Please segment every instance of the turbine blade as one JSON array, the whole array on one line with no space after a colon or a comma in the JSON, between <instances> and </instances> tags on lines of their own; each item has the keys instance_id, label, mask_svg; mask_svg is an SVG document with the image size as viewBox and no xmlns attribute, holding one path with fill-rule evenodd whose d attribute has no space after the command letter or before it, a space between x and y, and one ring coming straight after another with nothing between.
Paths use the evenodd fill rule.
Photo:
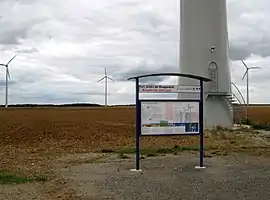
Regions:
<instances>
[{"instance_id":1,"label":"turbine blade","mask_svg":"<svg viewBox=\"0 0 270 200\"><path fill-rule=\"evenodd\" d=\"M248 67L244 61L242 59L241 61L246 68L248 68Z\"/></svg>"},{"instance_id":2,"label":"turbine blade","mask_svg":"<svg viewBox=\"0 0 270 200\"><path fill-rule=\"evenodd\" d=\"M109 79L113 81L115 80L109 77L106 77Z\"/></svg>"},{"instance_id":3,"label":"turbine blade","mask_svg":"<svg viewBox=\"0 0 270 200\"><path fill-rule=\"evenodd\" d=\"M11 78L8 66L7 68L7 71L6 72L9 80Z\"/></svg>"},{"instance_id":4,"label":"turbine blade","mask_svg":"<svg viewBox=\"0 0 270 200\"><path fill-rule=\"evenodd\" d=\"M96 82L98 83L105 79L106 77L105 76L98 81Z\"/></svg>"},{"instance_id":5,"label":"turbine blade","mask_svg":"<svg viewBox=\"0 0 270 200\"><path fill-rule=\"evenodd\" d=\"M251 67L248 69L260 69L262 67Z\"/></svg>"},{"instance_id":6,"label":"turbine blade","mask_svg":"<svg viewBox=\"0 0 270 200\"><path fill-rule=\"evenodd\" d=\"M107 71L105 67L105 78L107 75Z\"/></svg>"},{"instance_id":7,"label":"turbine blade","mask_svg":"<svg viewBox=\"0 0 270 200\"><path fill-rule=\"evenodd\" d=\"M242 80L243 80L247 74L248 72L248 71L247 69L242 78Z\"/></svg>"},{"instance_id":8,"label":"turbine blade","mask_svg":"<svg viewBox=\"0 0 270 200\"><path fill-rule=\"evenodd\" d=\"M6 65L10 65L8 64L18 55L16 55L10 59Z\"/></svg>"}]
</instances>

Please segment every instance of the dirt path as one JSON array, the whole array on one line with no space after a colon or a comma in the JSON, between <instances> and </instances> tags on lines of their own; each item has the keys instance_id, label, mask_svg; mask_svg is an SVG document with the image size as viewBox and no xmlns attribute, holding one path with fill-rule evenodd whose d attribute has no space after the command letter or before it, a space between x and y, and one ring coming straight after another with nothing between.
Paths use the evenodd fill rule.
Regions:
<instances>
[{"instance_id":1,"label":"dirt path","mask_svg":"<svg viewBox=\"0 0 270 200\"><path fill-rule=\"evenodd\" d=\"M148 158L142 161L143 171L138 173L129 171L129 169L134 168L134 160L117 160L105 163L86 163L62 169L58 171L67 181L71 187L75 188L82 199L94 199L99 200L103 199L128 200L138 199L157 200L182 199L189 200L195 199L230 200L246 199L255 200L268 200L270 197L269 187L270 189L270 163L269 159L249 156L229 156L225 158L218 157L206 158L206 164L207 168L203 170L198 170L193 167L198 164L198 159L196 155L192 154L184 154L180 156L167 156L152 158Z\"/></svg>"},{"instance_id":2,"label":"dirt path","mask_svg":"<svg viewBox=\"0 0 270 200\"><path fill-rule=\"evenodd\" d=\"M80 165L82 163L97 162L98 158L102 158L105 156L102 154L97 154L89 153L85 154L79 153L81 154L58 154L53 156L45 155L33 155L29 154L25 155L23 154L19 155L20 159L18 157L14 157L10 160L7 159L0 165L2 169L7 169L20 174L23 172L26 176L38 175L42 174L50 180L43 182L37 182L24 184L14 185L11 184L7 185L0 185L0 200L67 200L81 200L80 195L75 193L76 188L74 188L64 179L57 173L55 169L60 169L76 165Z\"/></svg>"},{"instance_id":3,"label":"dirt path","mask_svg":"<svg viewBox=\"0 0 270 200\"><path fill-rule=\"evenodd\" d=\"M1 190L0 196L0 200L20 200L25 199L34 200L46 200L43 198L44 194L42 193L42 189L40 185L36 184L24 184L26 185L22 185L10 186L11 185L0 186L0 192Z\"/></svg>"},{"instance_id":4,"label":"dirt path","mask_svg":"<svg viewBox=\"0 0 270 200\"><path fill-rule=\"evenodd\" d=\"M134 158L124 159L119 159L118 155L84 153L82 154L71 154L60 156L54 159L54 163L51 167L54 172L54 178L47 182L43 183L33 183L29 184L0 186L0 200L54 200L58 199L63 200L100 200L104 199L119 200L131 200L135 199L160 200L176 199L195 200L207 199L212 200L258 200L268 200L270 197L270 160L266 157L257 157L245 154L232 154L228 156L214 156L209 158L205 158L207 168L202 170L198 170L194 168L198 163L198 155L193 153L182 153L176 156L169 155L143 159L142 162L142 172L131 172L128 170L134 168Z\"/></svg>"}]
</instances>

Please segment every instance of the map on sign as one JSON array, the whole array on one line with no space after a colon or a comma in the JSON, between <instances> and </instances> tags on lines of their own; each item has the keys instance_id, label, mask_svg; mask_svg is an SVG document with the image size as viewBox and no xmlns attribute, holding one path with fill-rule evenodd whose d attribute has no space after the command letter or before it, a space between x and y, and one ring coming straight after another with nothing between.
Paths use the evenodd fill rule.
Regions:
<instances>
[{"instance_id":1,"label":"map on sign","mask_svg":"<svg viewBox=\"0 0 270 200\"><path fill-rule=\"evenodd\" d=\"M181 134L195 133L199 133L199 102L187 102L165 101L159 101L161 102L153 101L141 101L141 134L144 135Z\"/></svg>"}]
</instances>

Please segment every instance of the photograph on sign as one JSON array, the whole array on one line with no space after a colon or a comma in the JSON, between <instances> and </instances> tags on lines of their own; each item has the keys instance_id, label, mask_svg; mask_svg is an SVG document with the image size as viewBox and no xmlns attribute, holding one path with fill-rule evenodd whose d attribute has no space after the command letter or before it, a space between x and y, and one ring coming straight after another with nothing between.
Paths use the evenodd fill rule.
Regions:
<instances>
[{"instance_id":1,"label":"photograph on sign","mask_svg":"<svg viewBox=\"0 0 270 200\"><path fill-rule=\"evenodd\" d=\"M200 86L196 86L196 85L191 86L185 85L187 86L179 85L140 85L139 88L139 92L142 93L199 93L200 91Z\"/></svg>"},{"instance_id":2,"label":"photograph on sign","mask_svg":"<svg viewBox=\"0 0 270 200\"><path fill-rule=\"evenodd\" d=\"M199 102L192 102L170 101L141 101L141 135L161 135L194 134L199 133Z\"/></svg>"}]
</instances>

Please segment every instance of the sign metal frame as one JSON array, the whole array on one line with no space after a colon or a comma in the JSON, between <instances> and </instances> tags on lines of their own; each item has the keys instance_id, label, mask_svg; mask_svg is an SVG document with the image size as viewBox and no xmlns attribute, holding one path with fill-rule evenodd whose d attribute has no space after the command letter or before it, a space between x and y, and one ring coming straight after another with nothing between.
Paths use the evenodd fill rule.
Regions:
<instances>
[{"instance_id":1,"label":"sign metal frame","mask_svg":"<svg viewBox=\"0 0 270 200\"><path fill-rule=\"evenodd\" d=\"M140 92L140 87L139 80L142 78L161 76L173 76L189 78L191 79L198 80L200 88L198 102L199 100L199 134L195 134L195 135L199 135L200 139L200 151L199 166L195 168L204 168L204 158L203 160L204 154L204 123L203 125L204 119L204 87L204 82L208 82L212 81L212 80L208 78L190 74L176 73L158 73L154 74L150 74L132 77L128 78L128 80L135 80L136 86L136 96L135 94L136 100L136 152L135 169L131 171L141 171L140 166L140 146L141 128L141 101L139 96ZM185 101L194 101L194 99L186 99ZM164 99L160 100L156 99L158 101L164 101ZM176 101L183 101L183 100L179 99ZM187 134L181 134L184 135L189 135ZM183 93L181 92L176 92L179 93ZM148 136L143 136L146 137Z\"/></svg>"}]
</instances>

